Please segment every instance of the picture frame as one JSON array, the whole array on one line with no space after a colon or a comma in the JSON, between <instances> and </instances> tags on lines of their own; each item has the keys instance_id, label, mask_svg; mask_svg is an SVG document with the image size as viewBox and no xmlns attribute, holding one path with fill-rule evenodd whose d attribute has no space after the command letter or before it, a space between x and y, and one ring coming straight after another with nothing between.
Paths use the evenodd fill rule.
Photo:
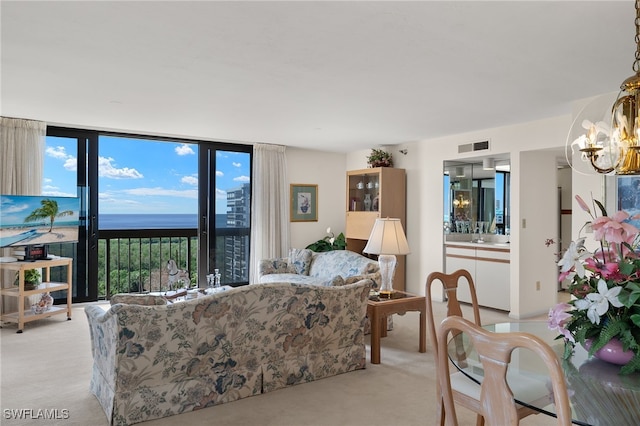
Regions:
<instances>
[{"instance_id":1,"label":"picture frame","mask_svg":"<svg viewBox=\"0 0 640 426\"><path fill-rule=\"evenodd\" d=\"M616 176L615 199L615 210L623 210L628 213L632 217L640 213L640 176ZM633 220L628 220L628 222L635 226L640 228L640 219Z\"/></svg>"},{"instance_id":2,"label":"picture frame","mask_svg":"<svg viewBox=\"0 0 640 426\"><path fill-rule=\"evenodd\" d=\"M314 184L290 184L290 222L318 222L318 185Z\"/></svg>"}]
</instances>

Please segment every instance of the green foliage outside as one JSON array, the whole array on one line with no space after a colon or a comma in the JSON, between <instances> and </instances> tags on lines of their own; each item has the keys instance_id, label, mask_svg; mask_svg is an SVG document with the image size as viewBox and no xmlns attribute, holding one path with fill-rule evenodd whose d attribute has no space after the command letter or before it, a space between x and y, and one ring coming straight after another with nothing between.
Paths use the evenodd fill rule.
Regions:
<instances>
[{"instance_id":1,"label":"green foliage outside","mask_svg":"<svg viewBox=\"0 0 640 426\"><path fill-rule=\"evenodd\" d=\"M106 295L107 279L108 275L110 286L110 295L125 292L160 291L168 289L168 276L166 266L169 259L174 259L180 269L187 269L190 274L192 286L197 282L197 238L193 237L191 243L191 257L187 260L187 237L165 238L134 238L112 239L109 243L109 258L110 270L107 269L107 240L99 240L98 253L98 293L100 297Z\"/></svg>"}]
</instances>

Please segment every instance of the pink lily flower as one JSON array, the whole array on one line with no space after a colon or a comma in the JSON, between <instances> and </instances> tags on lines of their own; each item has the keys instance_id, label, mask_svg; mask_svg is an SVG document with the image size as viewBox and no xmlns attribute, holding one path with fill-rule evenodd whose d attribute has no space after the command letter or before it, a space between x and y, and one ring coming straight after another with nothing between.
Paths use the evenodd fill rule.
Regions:
<instances>
[{"instance_id":1,"label":"pink lily flower","mask_svg":"<svg viewBox=\"0 0 640 426\"><path fill-rule=\"evenodd\" d=\"M556 330L561 334L567 339L573 343L575 343L574 337L571 334L565 327L566 325L573 316L567 311L571 311L572 306L566 303L559 303L550 309L548 319L548 328L551 330Z\"/></svg>"}]
</instances>

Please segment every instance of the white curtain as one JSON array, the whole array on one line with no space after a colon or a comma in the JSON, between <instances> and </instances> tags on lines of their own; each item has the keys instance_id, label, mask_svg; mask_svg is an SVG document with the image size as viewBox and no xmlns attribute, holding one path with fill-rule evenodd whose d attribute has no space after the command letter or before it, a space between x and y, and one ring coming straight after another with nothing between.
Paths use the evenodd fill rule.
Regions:
<instances>
[{"instance_id":1,"label":"white curtain","mask_svg":"<svg viewBox=\"0 0 640 426\"><path fill-rule=\"evenodd\" d=\"M43 174L46 128L46 123L38 121L12 118L0 117L0 155L2 167L0 173L0 194L23 195L41 195Z\"/></svg>"},{"instance_id":2,"label":"white curtain","mask_svg":"<svg viewBox=\"0 0 640 426\"><path fill-rule=\"evenodd\" d=\"M252 192L251 249L249 283L257 282L258 276L258 267L261 259L286 256L290 245L288 200L289 196L285 151L285 146L261 144L255 144L253 153Z\"/></svg>"},{"instance_id":3,"label":"white curtain","mask_svg":"<svg viewBox=\"0 0 640 426\"><path fill-rule=\"evenodd\" d=\"M15 195L41 195L43 174L46 128L46 123L37 121L12 118L0 117L0 194ZM4 271L0 276L0 286L9 287L6 283L13 283L14 272ZM17 311L17 302L11 298L3 298L3 308L7 311ZM11 248L0 249L0 256L11 256Z\"/></svg>"}]
</instances>

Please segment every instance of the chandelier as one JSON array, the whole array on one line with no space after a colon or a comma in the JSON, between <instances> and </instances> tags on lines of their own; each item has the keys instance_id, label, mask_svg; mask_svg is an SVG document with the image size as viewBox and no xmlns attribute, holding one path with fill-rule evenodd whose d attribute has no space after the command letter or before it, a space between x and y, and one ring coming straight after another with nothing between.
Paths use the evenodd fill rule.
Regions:
<instances>
[{"instance_id":1,"label":"chandelier","mask_svg":"<svg viewBox=\"0 0 640 426\"><path fill-rule=\"evenodd\" d=\"M457 208L462 208L466 207L470 204L470 200L468 199L464 199L462 194L460 194L457 198L453 200L453 205Z\"/></svg>"},{"instance_id":2,"label":"chandelier","mask_svg":"<svg viewBox=\"0 0 640 426\"><path fill-rule=\"evenodd\" d=\"M593 110L598 109L598 102L586 107L578 116L572 125L567 142L567 155L574 152L576 148L581 154L581 158L597 172L602 174L623 175L640 175L640 125L639 118L640 96L640 0L636 0L635 5L636 14L635 21L636 33L635 37L636 47L635 60L633 64L634 75L628 78L621 84L619 93L613 105L601 119L593 120ZM572 168L579 170L578 164L573 163Z\"/></svg>"}]
</instances>

